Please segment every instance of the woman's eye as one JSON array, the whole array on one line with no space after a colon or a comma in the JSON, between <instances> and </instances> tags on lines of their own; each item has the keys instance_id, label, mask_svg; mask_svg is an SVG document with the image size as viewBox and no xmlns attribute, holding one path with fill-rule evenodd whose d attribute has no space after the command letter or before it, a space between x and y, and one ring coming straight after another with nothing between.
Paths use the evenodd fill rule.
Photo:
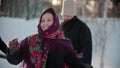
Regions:
<instances>
[{"instance_id":1,"label":"woman's eye","mask_svg":"<svg viewBox=\"0 0 120 68\"><path fill-rule=\"evenodd\" d=\"M41 22L44 22L46 20L41 20Z\"/></svg>"},{"instance_id":2,"label":"woman's eye","mask_svg":"<svg viewBox=\"0 0 120 68\"><path fill-rule=\"evenodd\" d=\"M53 21L49 19L48 21Z\"/></svg>"}]
</instances>

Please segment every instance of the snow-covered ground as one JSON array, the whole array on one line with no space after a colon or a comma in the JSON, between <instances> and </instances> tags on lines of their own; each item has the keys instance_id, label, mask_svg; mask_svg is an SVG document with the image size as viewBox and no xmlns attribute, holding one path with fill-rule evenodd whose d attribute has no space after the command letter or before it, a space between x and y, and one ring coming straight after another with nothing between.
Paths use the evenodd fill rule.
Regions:
<instances>
[{"instance_id":1,"label":"snow-covered ground","mask_svg":"<svg viewBox=\"0 0 120 68\"><path fill-rule=\"evenodd\" d=\"M119 28L120 24L120 20L118 20L108 19L108 20L104 22L104 20L98 20L100 19L96 20L86 21L84 20L90 28L92 33L93 47L93 53L92 64L94 68L100 68L101 56L102 53L104 56L104 67L102 68L118 68L120 67L119 62L120 64L120 55L119 51L120 47L120 29L119 31L120 27ZM19 41L20 41L26 37L26 36L37 33L37 27L39 20L40 19L33 19L29 20L14 18L8 18L0 17L0 35L3 40L7 45L8 43L11 39L12 39L17 37ZM6 59L1 59L0 57L0 68L19 68L19 65L12 65L8 63ZM105 36L104 35L104 28L105 30L104 26L105 22L107 22L106 27L106 31ZM105 41L105 50L102 47L103 44L101 44ZM104 54L101 52L104 50ZM105 37L105 39L107 40L103 40L104 38ZM1 55L1 51L0 53Z\"/></svg>"}]
</instances>

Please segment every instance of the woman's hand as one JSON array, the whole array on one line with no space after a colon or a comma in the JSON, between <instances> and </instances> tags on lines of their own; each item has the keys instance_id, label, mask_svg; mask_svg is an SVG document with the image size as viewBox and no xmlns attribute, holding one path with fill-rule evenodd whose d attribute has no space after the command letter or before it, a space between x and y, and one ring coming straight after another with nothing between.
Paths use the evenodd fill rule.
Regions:
<instances>
[{"instance_id":1,"label":"woman's hand","mask_svg":"<svg viewBox=\"0 0 120 68\"><path fill-rule=\"evenodd\" d=\"M9 50L10 54L12 54L19 50L21 46L21 45L22 44L18 43L18 39L17 38L13 39L13 40L9 42Z\"/></svg>"}]
</instances>

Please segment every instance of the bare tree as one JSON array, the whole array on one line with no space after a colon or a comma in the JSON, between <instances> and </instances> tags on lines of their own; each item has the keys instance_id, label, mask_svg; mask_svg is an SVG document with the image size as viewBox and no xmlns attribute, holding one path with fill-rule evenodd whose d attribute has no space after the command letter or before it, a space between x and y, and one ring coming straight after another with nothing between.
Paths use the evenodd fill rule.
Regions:
<instances>
[{"instance_id":1,"label":"bare tree","mask_svg":"<svg viewBox=\"0 0 120 68\"><path fill-rule=\"evenodd\" d=\"M109 0L105 0L104 11L104 22L103 26L104 26L102 39L103 41L102 42L102 46L101 59L100 68L103 68L104 66L104 57L106 44L107 37L106 36L107 30L106 32L107 24L107 15L108 3Z\"/></svg>"}]
</instances>

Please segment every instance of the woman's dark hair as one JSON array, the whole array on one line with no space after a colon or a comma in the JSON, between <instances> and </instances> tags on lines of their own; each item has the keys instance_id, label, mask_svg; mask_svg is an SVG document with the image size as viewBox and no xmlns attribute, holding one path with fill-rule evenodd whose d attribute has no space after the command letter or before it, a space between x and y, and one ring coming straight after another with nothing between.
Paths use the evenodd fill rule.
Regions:
<instances>
[{"instance_id":1,"label":"woman's dark hair","mask_svg":"<svg viewBox=\"0 0 120 68\"><path fill-rule=\"evenodd\" d=\"M55 13L55 12L53 8L47 8L49 9L44 9L41 16L42 16L46 13L51 13L54 17Z\"/></svg>"}]
</instances>

